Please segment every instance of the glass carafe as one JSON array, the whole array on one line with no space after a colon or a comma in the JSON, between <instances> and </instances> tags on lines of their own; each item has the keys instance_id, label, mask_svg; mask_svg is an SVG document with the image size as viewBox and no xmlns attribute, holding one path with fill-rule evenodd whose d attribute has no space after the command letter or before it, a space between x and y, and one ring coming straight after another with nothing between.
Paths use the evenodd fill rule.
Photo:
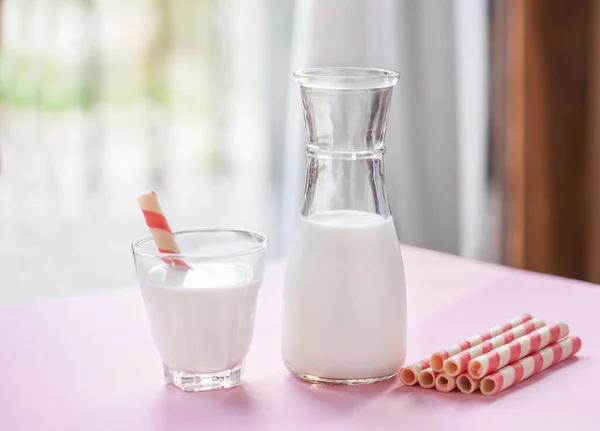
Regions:
<instances>
[{"instance_id":1,"label":"glass carafe","mask_svg":"<svg viewBox=\"0 0 600 431\"><path fill-rule=\"evenodd\" d=\"M406 346L406 299L403 263L385 187L383 163L385 133L393 86L397 82L398 72L364 68L318 68L297 71L294 75L301 88L307 139L308 164L304 197L287 265L284 293L282 354L285 365L292 374L312 382L347 384L373 383L394 376L404 362Z\"/></svg>"}]
</instances>

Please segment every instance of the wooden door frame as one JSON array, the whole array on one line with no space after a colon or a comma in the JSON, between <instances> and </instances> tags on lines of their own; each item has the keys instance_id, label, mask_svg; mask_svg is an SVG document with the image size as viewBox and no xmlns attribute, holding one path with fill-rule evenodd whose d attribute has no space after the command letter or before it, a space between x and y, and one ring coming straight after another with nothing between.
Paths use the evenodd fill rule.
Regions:
<instances>
[{"instance_id":1,"label":"wooden door frame","mask_svg":"<svg viewBox=\"0 0 600 431\"><path fill-rule=\"evenodd\" d=\"M600 136L597 123L598 103L598 59L591 61L600 44L594 44L600 23L598 5L592 0L492 0L493 17L491 38L492 64L492 141L494 158L493 167L498 182L502 184L503 218L503 248L504 262L513 266L577 278L594 279L590 266L594 267L600 248L598 217L600 211L596 202L599 164L595 155ZM596 88L594 97L591 88Z\"/></svg>"}]
</instances>

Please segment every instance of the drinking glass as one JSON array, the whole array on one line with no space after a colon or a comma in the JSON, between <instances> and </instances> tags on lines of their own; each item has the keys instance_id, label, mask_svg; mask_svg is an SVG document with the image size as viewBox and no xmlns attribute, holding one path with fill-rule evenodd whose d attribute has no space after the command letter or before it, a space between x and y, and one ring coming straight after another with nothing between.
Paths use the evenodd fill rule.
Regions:
<instances>
[{"instance_id":1,"label":"drinking glass","mask_svg":"<svg viewBox=\"0 0 600 431\"><path fill-rule=\"evenodd\" d=\"M244 370L244 362L252 340L257 296L263 279L267 239L263 234L239 230L197 229L175 232L175 238L181 250L180 254L160 253L152 237L141 238L131 243L137 275L155 344L162 360L165 381L187 391L199 391L232 387L240 383Z\"/></svg>"}]
</instances>

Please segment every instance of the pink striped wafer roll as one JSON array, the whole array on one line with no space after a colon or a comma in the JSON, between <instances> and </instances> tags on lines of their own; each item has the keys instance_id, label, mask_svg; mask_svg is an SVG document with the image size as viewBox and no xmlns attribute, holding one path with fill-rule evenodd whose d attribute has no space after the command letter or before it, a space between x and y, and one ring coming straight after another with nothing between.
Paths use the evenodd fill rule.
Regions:
<instances>
[{"instance_id":1,"label":"pink striped wafer roll","mask_svg":"<svg viewBox=\"0 0 600 431\"><path fill-rule=\"evenodd\" d=\"M525 314L525 315L511 319L507 322L490 328L480 334L475 335L457 344L448 347L433 354L430 359L430 364L434 371L439 372L443 372L443 364L445 360L459 353L494 337L523 323L532 319L531 314Z\"/></svg>"},{"instance_id":2,"label":"pink striped wafer roll","mask_svg":"<svg viewBox=\"0 0 600 431\"><path fill-rule=\"evenodd\" d=\"M443 392L450 392L456 389L456 378L442 373L436 377L435 383L435 387L438 391Z\"/></svg>"},{"instance_id":3,"label":"pink striped wafer roll","mask_svg":"<svg viewBox=\"0 0 600 431\"><path fill-rule=\"evenodd\" d=\"M472 378L468 373L464 373L459 375L456 379L457 388L462 392L468 394L475 392L480 386L480 380Z\"/></svg>"},{"instance_id":4,"label":"pink striped wafer roll","mask_svg":"<svg viewBox=\"0 0 600 431\"><path fill-rule=\"evenodd\" d=\"M153 191L140 196L138 199L139 204L144 216L147 225L150 230L156 245L160 253L180 254L180 249L175 239L174 235L162 210L156 193ZM176 259L164 258L163 261L181 268L190 268L182 259Z\"/></svg>"},{"instance_id":5,"label":"pink striped wafer roll","mask_svg":"<svg viewBox=\"0 0 600 431\"><path fill-rule=\"evenodd\" d=\"M499 347L511 342L516 339L532 332L545 325L544 321L534 317L532 320L527 321L523 324L515 327L491 339L451 357L444 362L444 372L450 376L456 376L466 371L471 360L489 352Z\"/></svg>"},{"instance_id":6,"label":"pink striped wafer roll","mask_svg":"<svg viewBox=\"0 0 600 431\"><path fill-rule=\"evenodd\" d=\"M418 376L421 371L425 369L430 367L429 360L423 360L409 366L401 368L398 374L400 381L405 385L411 386L416 384L418 381Z\"/></svg>"},{"instance_id":7,"label":"pink striped wafer roll","mask_svg":"<svg viewBox=\"0 0 600 431\"><path fill-rule=\"evenodd\" d=\"M436 372L430 367L423 370L419 373L418 378L418 382L421 387L429 389L435 387L435 383L437 376L440 374Z\"/></svg>"},{"instance_id":8,"label":"pink striped wafer roll","mask_svg":"<svg viewBox=\"0 0 600 431\"><path fill-rule=\"evenodd\" d=\"M526 357L511 365L507 366L492 374L482 379L480 388L483 395L494 395L526 379L539 372L551 367L556 364L576 354L581 349L581 338L574 336L570 336Z\"/></svg>"},{"instance_id":9,"label":"pink striped wafer roll","mask_svg":"<svg viewBox=\"0 0 600 431\"><path fill-rule=\"evenodd\" d=\"M569 327L564 322L559 322L552 325L542 327L530 333L492 351L470 361L468 365L468 373L475 379L480 379L495 371L551 344L567 336L569 332Z\"/></svg>"}]
</instances>

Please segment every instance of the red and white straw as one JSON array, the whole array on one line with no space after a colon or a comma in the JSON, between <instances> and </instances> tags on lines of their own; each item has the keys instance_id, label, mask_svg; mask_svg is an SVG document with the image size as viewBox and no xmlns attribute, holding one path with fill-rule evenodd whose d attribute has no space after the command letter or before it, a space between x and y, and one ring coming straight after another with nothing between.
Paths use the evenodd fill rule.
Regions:
<instances>
[{"instance_id":1,"label":"red and white straw","mask_svg":"<svg viewBox=\"0 0 600 431\"><path fill-rule=\"evenodd\" d=\"M418 376L421 371L430 367L429 360L426 359L406 367L401 368L398 374L400 381L405 385L411 386L416 384L418 381Z\"/></svg>"},{"instance_id":2,"label":"red and white straw","mask_svg":"<svg viewBox=\"0 0 600 431\"><path fill-rule=\"evenodd\" d=\"M529 313L522 316L514 318L500 325L494 326L483 332L473 336L457 344L448 347L433 354L430 359L431 366L435 372L443 372L443 365L445 360L463 351L480 344L488 340L528 321L532 319L532 317Z\"/></svg>"},{"instance_id":3,"label":"red and white straw","mask_svg":"<svg viewBox=\"0 0 600 431\"><path fill-rule=\"evenodd\" d=\"M485 395L493 395L506 389L576 354L581 349L581 338L574 336L570 336L564 339L526 357L511 365L505 367L481 380L480 390Z\"/></svg>"},{"instance_id":4,"label":"red and white straw","mask_svg":"<svg viewBox=\"0 0 600 431\"><path fill-rule=\"evenodd\" d=\"M455 377L464 372L467 371L468 365L471 360L489 352L499 347L509 343L516 339L532 332L545 325L544 321L535 317L534 319L527 321L523 324L515 327L491 339L451 357L444 362L444 372L450 376Z\"/></svg>"},{"instance_id":5,"label":"red and white straw","mask_svg":"<svg viewBox=\"0 0 600 431\"><path fill-rule=\"evenodd\" d=\"M175 239L174 235L162 210L156 193L153 191L139 197L138 201L144 216L147 225L151 232L159 252L164 253L180 254L180 249ZM179 259L168 259L163 259L166 263L173 264L179 267L190 268L186 263Z\"/></svg>"},{"instance_id":6,"label":"red and white straw","mask_svg":"<svg viewBox=\"0 0 600 431\"><path fill-rule=\"evenodd\" d=\"M477 358L470 361L468 365L468 374L475 379L480 379L506 366L567 336L569 332L569 326L561 321L552 325L542 327L528 334Z\"/></svg>"}]
</instances>

